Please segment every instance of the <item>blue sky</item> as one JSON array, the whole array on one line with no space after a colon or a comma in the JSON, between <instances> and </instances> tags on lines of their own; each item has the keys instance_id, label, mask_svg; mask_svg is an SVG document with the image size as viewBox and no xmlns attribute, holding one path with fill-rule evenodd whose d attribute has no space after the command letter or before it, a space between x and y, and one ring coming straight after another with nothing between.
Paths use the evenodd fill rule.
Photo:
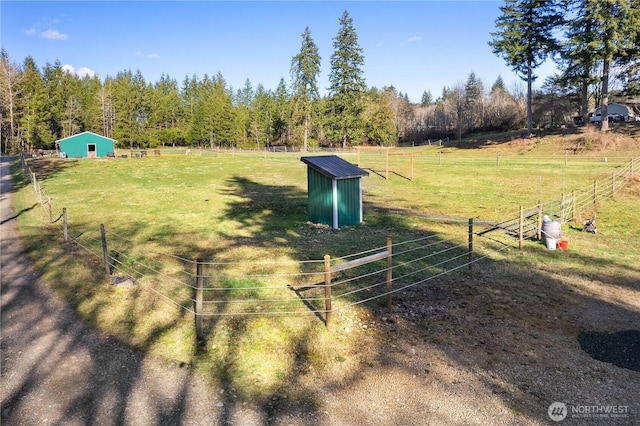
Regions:
<instances>
[{"instance_id":1,"label":"blue sky","mask_svg":"<svg viewBox=\"0 0 640 426\"><path fill-rule=\"evenodd\" d=\"M58 60L68 69L80 74L95 73L100 77L113 76L123 70L141 71L147 82L156 82L163 73L181 82L187 76L222 75L234 90L242 88L248 78L254 89L260 84L274 91L282 77L289 85L291 58L300 51L303 32L307 25L323 59L318 83L322 93L326 93L334 38L339 30L339 19L345 10L349 12L365 57L364 74L367 85L380 88L392 85L418 103L423 92L428 89L436 99L444 86L451 87L466 80L472 71L489 87L500 74L509 87L520 81L499 57L495 56L488 45L499 12L500 1L337 1L333 2L297 1L193 1L183 2L161 1L42 1L4 1L0 2L1 24L1 42L12 61L20 63L30 55L40 67ZM549 63L539 70L540 83L556 69Z\"/></svg>"}]
</instances>

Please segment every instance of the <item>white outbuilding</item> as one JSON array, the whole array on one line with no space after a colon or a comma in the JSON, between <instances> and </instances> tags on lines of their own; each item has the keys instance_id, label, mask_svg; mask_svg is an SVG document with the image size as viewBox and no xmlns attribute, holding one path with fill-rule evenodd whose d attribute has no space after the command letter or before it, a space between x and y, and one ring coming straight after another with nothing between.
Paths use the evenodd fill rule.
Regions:
<instances>
[{"instance_id":1,"label":"white outbuilding","mask_svg":"<svg viewBox=\"0 0 640 426\"><path fill-rule=\"evenodd\" d=\"M625 105L614 102L610 102L608 105L607 111L610 121L635 121L636 119L632 109ZM601 106L595 109L590 118L591 122L601 122Z\"/></svg>"}]
</instances>

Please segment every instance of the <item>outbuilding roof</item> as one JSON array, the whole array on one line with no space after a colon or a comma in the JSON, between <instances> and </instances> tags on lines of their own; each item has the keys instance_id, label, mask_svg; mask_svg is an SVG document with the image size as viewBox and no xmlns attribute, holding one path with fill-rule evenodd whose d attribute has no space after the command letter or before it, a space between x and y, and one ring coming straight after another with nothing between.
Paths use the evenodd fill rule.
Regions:
<instances>
[{"instance_id":1,"label":"outbuilding roof","mask_svg":"<svg viewBox=\"0 0 640 426\"><path fill-rule=\"evenodd\" d=\"M335 155L327 155L325 156L313 156L301 157L301 161L307 164L311 168L333 179L347 179L360 177L369 175L368 172L349 162Z\"/></svg>"},{"instance_id":2,"label":"outbuilding roof","mask_svg":"<svg viewBox=\"0 0 640 426\"><path fill-rule=\"evenodd\" d=\"M115 142L115 139L109 138L89 131L85 131L80 133L57 140L56 143L59 143L70 139L74 139L78 138L78 136L87 134L92 135L95 137Z\"/></svg>"}]
</instances>

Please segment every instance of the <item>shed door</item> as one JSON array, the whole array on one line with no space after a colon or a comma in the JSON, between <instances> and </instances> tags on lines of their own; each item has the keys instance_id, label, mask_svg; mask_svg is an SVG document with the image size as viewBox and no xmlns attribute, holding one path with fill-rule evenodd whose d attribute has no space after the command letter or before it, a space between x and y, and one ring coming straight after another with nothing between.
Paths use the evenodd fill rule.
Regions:
<instances>
[{"instance_id":1,"label":"shed door","mask_svg":"<svg viewBox=\"0 0 640 426\"><path fill-rule=\"evenodd\" d=\"M90 158L96 158L96 144L88 144L87 147L87 157Z\"/></svg>"}]
</instances>

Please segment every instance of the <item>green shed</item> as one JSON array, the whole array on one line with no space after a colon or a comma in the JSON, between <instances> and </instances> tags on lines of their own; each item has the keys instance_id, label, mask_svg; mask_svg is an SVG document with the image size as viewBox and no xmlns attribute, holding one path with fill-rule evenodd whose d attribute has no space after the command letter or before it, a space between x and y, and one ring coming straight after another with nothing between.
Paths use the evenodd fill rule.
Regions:
<instances>
[{"instance_id":1,"label":"green shed","mask_svg":"<svg viewBox=\"0 0 640 426\"><path fill-rule=\"evenodd\" d=\"M335 229L344 226L356 225L363 221L362 197L362 188L361 177L370 175L368 172L345 160L334 155L327 156L314 156L302 157L301 161L307 165L309 220L314 223L319 223L331 226Z\"/></svg>"},{"instance_id":2,"label":"green shed","mask_svg":"<svg viewBox=\"0 0 640 426\"><path fill-rule=\"evenodd\" d=\"M114 155L114 146L115 140L87 131L65 138L58 140L56 143L62 157L71 158L94 158L105 157Z\"/></svg>"}]
</instances>

